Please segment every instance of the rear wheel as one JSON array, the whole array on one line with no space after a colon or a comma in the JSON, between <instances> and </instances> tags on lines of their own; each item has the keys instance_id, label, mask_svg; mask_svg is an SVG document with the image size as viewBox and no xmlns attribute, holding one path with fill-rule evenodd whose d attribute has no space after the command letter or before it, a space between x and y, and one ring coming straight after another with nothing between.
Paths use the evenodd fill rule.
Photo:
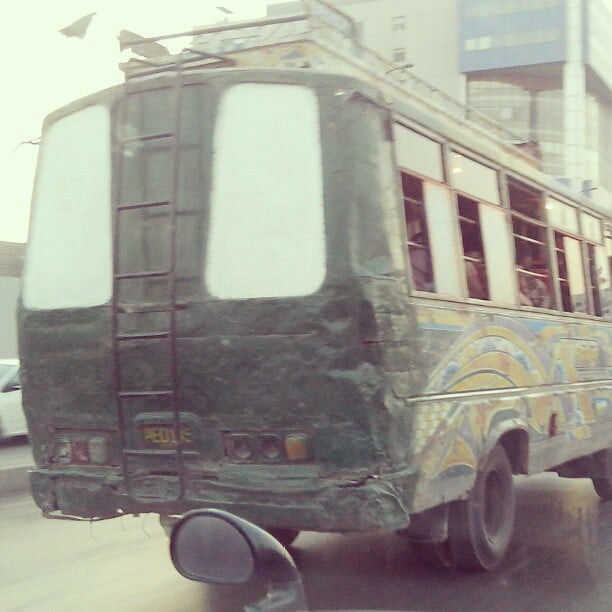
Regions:
<instances>
[{"instance_id":1,"label":"rear wheel","mask_svg":"<svg viewBox=\"0 0 612 612\"><path fill-rule=\"evenodd\" d=\"M500 445L496 445L486 457L478 469L474 486L467 499L450 503L448 534L448 543L453 566L462 569L490 570L499 564L505 556L512 536L515 504L511 465L504 450Z\"/></svg>"},{"instance_id":2,"label":"rear wheel","mask_svg":"<svg viewBox=\"0 0 612 612\"><path fill-rule=\"evenodd\" d=\"M281 528L270 528L265 529L282 544L287 549L295 540L299 534L298 530L287 529Z\"/></svg>"},{"instance_id":3,"label":"rear wheel","mask_svg":"<svg viewBox=\"0 0 612 612\"><path fill-rule=\"evenodd\" d=\"M608 500L612 499L612 450L611 448L600 451L593 456L597 466L597 477L593 477L592 481L595 489L600 498L604 500Z\"/></svg>"},{"instance_id":4,"label":"rear wheel","mask_svg":"<svg viewBox=\"0 0 612 612\"><path fill-rule=\"evenodd\" d=\"M411 548L418 560L434 568L448 568L452 566L447 537L448 515L449 509L448 504L442 504L410 516L409 527L398 530L397 534L410 540Z\"/></svg>"}]
</instances>

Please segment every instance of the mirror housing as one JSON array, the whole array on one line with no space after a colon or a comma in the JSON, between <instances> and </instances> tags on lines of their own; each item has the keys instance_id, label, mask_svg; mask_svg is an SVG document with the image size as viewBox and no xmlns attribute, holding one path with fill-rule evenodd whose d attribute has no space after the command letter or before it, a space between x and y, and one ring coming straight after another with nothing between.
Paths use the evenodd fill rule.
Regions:
<instances>
[{"instance_id":1,"label":"mirror housing","mask_svg":"<svg viewBox=\"0 0 612 612\"><path fill-rule=\"evenodd\" d=\"M277 610L290 611L307 609L301 578L293 560L285 548L269 533L257 526L228 512L214 509L198 509L185 514L173 527L170 542L170 551L172 562L179 573L189 579L212 584L244 584L256 578L266 582L268 586L268 596L258 604L257 610Z\"/></svg>"}]
</instances>

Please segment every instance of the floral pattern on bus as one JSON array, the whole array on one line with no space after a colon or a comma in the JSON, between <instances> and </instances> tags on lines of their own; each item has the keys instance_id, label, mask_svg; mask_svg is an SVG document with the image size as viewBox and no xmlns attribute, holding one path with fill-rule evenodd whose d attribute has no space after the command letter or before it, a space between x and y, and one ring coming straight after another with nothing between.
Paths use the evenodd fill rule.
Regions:
<instances>
[{"instance_id":1,"label":"floral pattern on bus","mask_svg":"<svg viewBox=\"0 0 612 612\"><path fill-rule=\"evenodd\" d=\"M505 419L515 419L526 424L531 442L548 439L552 423L567 440L585 440L591 436L591 423L598 419L611 418L612 397L597 391L579 393L555 390L555 386L610 377L610 334L606 329L566 323L558 320L515 319L457 312L444 308L420 308L417 312L424 339L425 362L434 364L428 374L427 383L417 403L413 452L421 458L423 480L445 478L476 470L479 455L493 428ZM461 399L439 401L440 394L462 393ZM426 399L435 394L437 401Z\"/></svg>"}]
</instances>

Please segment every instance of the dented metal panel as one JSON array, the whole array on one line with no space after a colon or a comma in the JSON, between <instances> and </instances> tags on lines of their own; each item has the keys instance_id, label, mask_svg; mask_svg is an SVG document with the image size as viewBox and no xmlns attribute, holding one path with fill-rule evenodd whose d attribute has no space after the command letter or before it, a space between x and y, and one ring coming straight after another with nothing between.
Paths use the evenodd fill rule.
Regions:
<instances>
[{"instance_id":1,"label":"dented metal panel","mask_svg":"<svg viewBox=\"0 0 612 612\"><path fill-rule=\"evenodd\" d=\"M393 178L390 142L381 154L380 141L385 139L386 112L354 93L356 83L316 74L261 73L192 78L184 94L178 151L176 284L175 311L175 356L161 336L168 324L160 275L143 279L137 270L165 268L169 237L161 207L143 203L164 202L171 196L166 169L172 155L159 139L139 137L166 128L151 123L165 122L161 107L170 105L172 81L161 79L132 88L115 118L125 117L130 138L126 145L117 143L113 179L117 185L115 206L125 207L115 248L118 265L116 331L122 341L113 343L113 312L110 306L48 311L19 310L25 399L37 464L32 480L34 497L45 511L84 517L111 517L125 512L156 511L172 515L201 504L242 509L241 513L271 525L340 530L403 526L408 521L402 488L413 477L410 473L396 481L377 479L382 474L393 474L406 466L404 451L388 449L392 422L387 399L391 390L385 372L413 371L413 355L399 350L417 327L402 314L408 310L403 258L383 228L401 225ZM314 89L319 99L327 263L324 285L312 296L221 301L209 295L201 272L209 223L212 139L219 99L230 86L249 81L284 84L296 82ZM102 466L86 461L94 436L98 448L106 447ZM173 358L177 373L175 412L168 392ZM397 346L397 355L387 360L386 344ZM380 192L388 190L391 206L381 205ZM410 436L409 421L402 417L402 437ZM182 173L197 169L197 173L187 182ZM155 171L155 178L143 185L142 177Z\"/></svg>"},{"instance_id":2,"label":"dented metal panel","mask_svg":"<svg viewBox=\"0 0 612 612\"><path fill-rule=\"evenodd\" d=\"M242 70L184 75L180 119L174 129L179 141L170 146L142 136L165 131L175 82L168 76L132 83L128 98L120 88L89 100L113 107L114 206L127 201L143 204L128 214L114 249L128 276L115 286L116 325L113 330L113 305L51 310L18 309L24 402L36 464L31 480L34 499L45 512L79 518L108 518L131 512L179 513L203 505L227 509L265 526L336 531L402 528L410 515L466 495L472 486L480 456L504 436L517 473L545 469L608 446L612 435L611 354L609 326L536 313L517 314L493 304L488 308L409 296L403 250L406 238L390 140L389 115L367 86L348 78L305 71ZM209 295L203 272L209 228L214 133L220 100L228 87L247 82L311 87L318 99L323 184L326 272L321 288L309 295L222 300ZM169 300L158 277L138 278L136 270L166 267L170 232L155 204L172 200L175 207L175 289ZM168 327L168 303L176 324L171 347L159 338ZM84 106L83 101L60 112L56 118Z\"/></svg>"}]
</instances>

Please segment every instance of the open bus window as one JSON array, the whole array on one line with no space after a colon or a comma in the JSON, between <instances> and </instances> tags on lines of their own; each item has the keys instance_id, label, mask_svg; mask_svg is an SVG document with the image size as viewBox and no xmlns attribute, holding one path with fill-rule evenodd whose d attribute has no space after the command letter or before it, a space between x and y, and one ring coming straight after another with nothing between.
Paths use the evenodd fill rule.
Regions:
<instances>
[{"instance_id":1,"label":"open bus window","mask_svg":"<svg viewBox=\"0 0 612 612\"><path fill-rule=\"evenodd\" d=\"M411 267L413 288L420 291L435 292L435 286L433 273L431 251L424 204L423 181L402 171L401 176L405 218L407 227L409 260Z\"/></svg>"},{"instance_id":2,"label":"open bus window","mask_svg":"<svg viewBox=\"0 0 612 612\"><path fill-rule=\"evenodd\" d=\"M610 316L610 277L605 242L609 242L608 232L603 232L601 220L589 214L583 212L581 216L581 233L585 241L583 253L586 258L586 281L588 293L591 297L592 307L592 313L596 316Z\"/></svg>"},{"instance_id":3,"label":"open bus window","mask_svg":"<svg viewBox=\"0 0 612 612\"><path fill-rule=\"evenodd\" d=\"M507 213L501 206L498 171L456 151L451 151L448 158L451 182L457 192L457 202L461 237L463 245L463 259L468 297L489 300L513 305L515 299L514 286L499 272L511 266L512 248L507 232Z\"/></svg>"},{"instance_id":4,"label":"open bus window","mask_svg":"<svg viewBox=\"0 0 612 612\"><path fill-rule=\"evenodd\" d=\"M580 241L565 235L559 232L555 232L555 254L557 259L559 287L561 295L562 309L567 312L588 312L588 306Z\"/></svg>"},{"instance_id":5,"label":"open bus window","mask_svg":"<svg viewBox=\"0 0 612 612\"><path fill-rule=\"evenodd\" d=\"M595 253L598 277L602 306L602 316L607 317L612 317L612 278L611 274L612 266L612 229L607 226L604 235L604 246L595 248Z\"/></svg>"},{"instance_id":6,"label":"open bus window","mask_svg":"<svg viewBox=\"0 0 612 612\"><path fill-rule=\"evenodd\" d=\"M531 306L541 308L551 308L553 303L552 296L552 286L546 252L546 229L544 225L514 216L513 221L513 230L515 243L516 267L520 301L521 305Z\"/></svg>"},{"instance_id":7,"label":"open bus window","mask_svg":"<svg viewBox=\"0 0 612 612\"><path fill-rule=\"evenodd\" d=\"M589 276L588 280L593 301L593 313L597 316L602 316L602 302L600 288L600 283L603 285L606 279L603 275L603 270L598 270L598 267L596 259L596 247L592 244L587 244L587 252Z\"/></svg>"},{"instance_id":8,"label":"open bus window","mask_svg":"<svg viewBox=\"0 0 612 612\"><path fill-rule=\"evenodd\" d=\"M558 277L561 299L561 309L567 312L572 312L572 307L569 289L569 283L567 273L567 265L565 251L563 248L563 239L562 235L555 233L555 253L557 261Z\"/></svg>"},{"instance_id":9,"label":"open bus window","mask_svg":"<svg viewBox=\"0 0 612 612\"><path fill-rule=\"evenodd\" d=\"M516 260L515 267L519 292L520 305L541 308L553 308L553 300L552 277L547 252L547 226L542 217L542 194L538 191L513 181L509 181L508 185Z\"/></svg>"},{"instance_id":10,"label":"open bus window","mask_svg":"<svg viewBox=\"0 0 612 612\"><path fill-rule=\"evenodd\" d=\"M458 205L460 228L463 247L465 271L468 293L469 297L479 299L489 299L489 295L486 268L485 256L480 226L478 202L459 194L458 199Z\"/></svg>"}]
</instances>

